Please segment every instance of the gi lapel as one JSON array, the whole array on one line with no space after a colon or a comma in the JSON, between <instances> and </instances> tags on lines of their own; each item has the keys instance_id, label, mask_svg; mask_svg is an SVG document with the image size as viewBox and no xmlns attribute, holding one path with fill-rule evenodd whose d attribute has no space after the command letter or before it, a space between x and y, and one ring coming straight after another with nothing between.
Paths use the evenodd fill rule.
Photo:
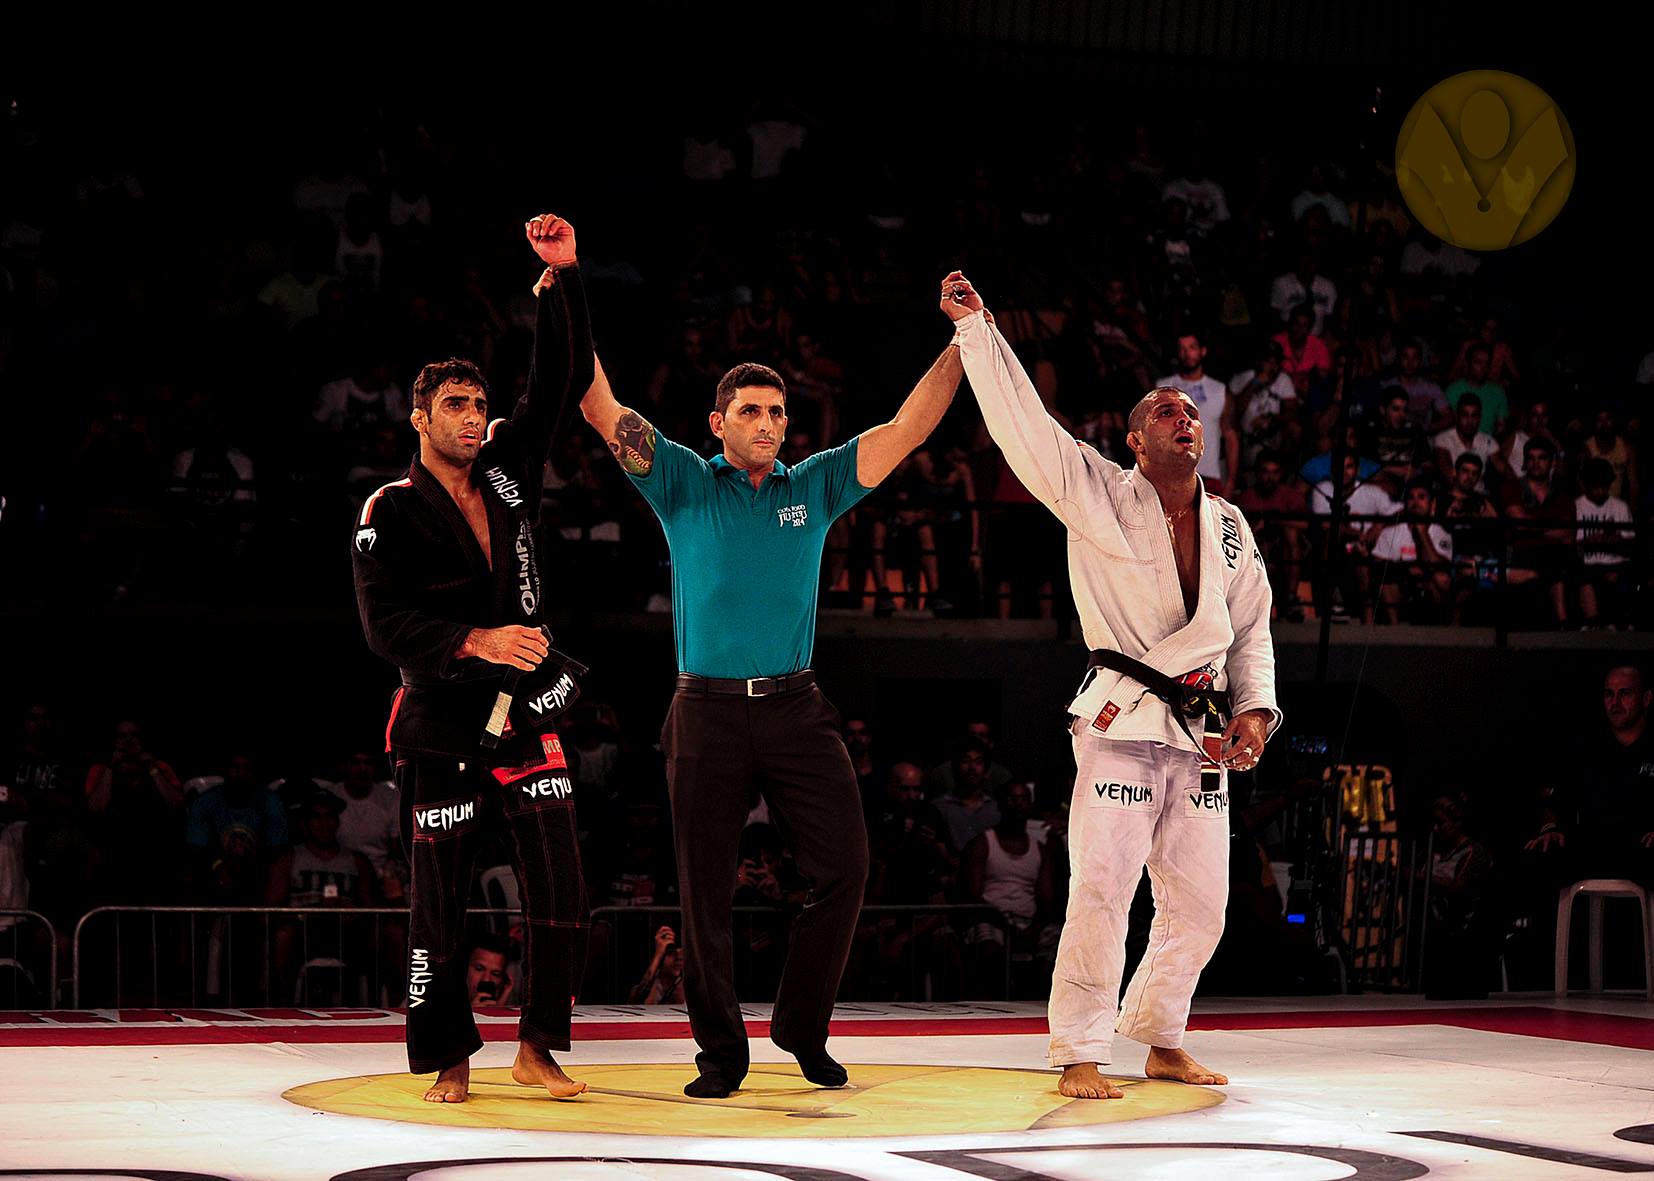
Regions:
<instances>
[{"instance_id":1,"label":"gi lapel","mask_svg":"<svg viewBox=\"0 0 1654 1181\"><path fill-rule=\"evenodd\" d=\"M492 578L489 561L464 515L450 494L416 458L411 466L409 475L414 486L450 527L474 572L482 577ZM495 545L498 536L493 526L493 512L489 509L490 533L490 547L497 552Z\"/></svg>"},{"instance_id":2,"label":"gi lapel","mask_svg":"<svg viewBox=\"0 0 1654 1181\"><path fill-rule=\"evenodd\" d=\"M1224 598L1222 591L1221 515L1214 500L1205 494L1203 482L1199 491L1199 581L1195 613L1192 619L1185 617L1169 535L1160 541L1171 572L1170 580L1175 599L1174 629L1140 658L1144 663L1175 677L1189 672L1197 662L1194 654L1210 649L1211 638L1227 627L1221 608Z\"/></svg>"}]
</instances>

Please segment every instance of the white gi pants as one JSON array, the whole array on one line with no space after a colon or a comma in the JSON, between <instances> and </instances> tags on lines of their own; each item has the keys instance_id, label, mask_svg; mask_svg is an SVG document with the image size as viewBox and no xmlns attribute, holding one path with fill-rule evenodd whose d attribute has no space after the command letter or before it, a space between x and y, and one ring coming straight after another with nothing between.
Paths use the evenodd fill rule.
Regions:
<instances>
[{"instance_id":1,"label":"white gi pants","mask_svg":"<svg viewBox=\"0 0 1654 1181\"><path fill-rule=\"evenodd\" d=\"M1049 1060L1055 1065L1110 1061L1115 1030L1140 1043L1167 1048L1181 1047L1195 985L1223 930L1228 888L1229 821L1226 771L1205 782L1215 790L1204 790L1197 755L1156 742L1111 740L1083 732L1073 738L1078 773L1069 816L1070 896L1055 967L1049 1011ZM1155 910L1149 942L1121 1006L1119 999L1129 910L1145 864L1150 874Z\"/></svg>"}]
</instances>

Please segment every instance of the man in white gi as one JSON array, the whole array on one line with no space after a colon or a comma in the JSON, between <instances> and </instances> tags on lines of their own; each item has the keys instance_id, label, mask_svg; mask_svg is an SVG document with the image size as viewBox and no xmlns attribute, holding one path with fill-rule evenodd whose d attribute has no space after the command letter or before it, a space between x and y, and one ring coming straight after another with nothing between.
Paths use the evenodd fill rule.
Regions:
<instances>
[{"instance_id":1,"label":"man in white gi","mask_svg":"<svg viewBox=\"0 0 1654 1181\"><path fill-rule=\"evenodd\" d=\"M1032 383L965 278L955 271L944 280L942 308L956 323L956 344L990 432L1016 477L1067 525L1072 588L1092 660L1070 710L1077 774L1068 827L1073 880L1050 1001L1050 1060L1063 1069L1060 1091L1075 1098L1118 1098L1123 1092L1101 1075L1116 1030L1150 1047L1145 1074L1194 1084L1223 1085L1227 1078L1198 1064L1182 1048L1193 989L1223 929L1228 879L1227 769L1250 770L1281 717L1276 707L1268 577L1250 529L1235 506L1206 493L1197 472L1209 428L1195 403L1177 389L1156 388L1129 414L1127 442L1138 462L1128 471L1071 437L1047 413ZM1122 1003L1118 1002L1129 906L1145 864L1151 877L1156 912L1148 946Z\"/></svg>"}]
</instances>

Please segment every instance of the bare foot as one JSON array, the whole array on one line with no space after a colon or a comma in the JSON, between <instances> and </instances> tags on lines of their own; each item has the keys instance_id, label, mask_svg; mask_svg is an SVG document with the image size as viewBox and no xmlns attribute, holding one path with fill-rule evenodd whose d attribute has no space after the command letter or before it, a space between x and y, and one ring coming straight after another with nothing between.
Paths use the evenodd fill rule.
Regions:
<instances>
[{"instance_id":1,"label":"bare foot","mask_svg":"<svg viewBox=\"0 0 1654 1181\"><path fill-rule=\"evenodd\" d=\"M436 1080L423 1096L424 1101L434 1103L462 1103L468 1100L469 1072L469 1062L465 1061L440 1072Z\"/></svg>"},{"instance_id":2,"label":"bare foot","mask_svg":"<svg viewBox=\"0 0 1654 1181\"><path fill-rule=\"evenodd\" d=\"M1077 1063L1064 1066L1059 1085L1060 1093L1070 1098L1093 1099L1118 1099L1124 1097L1124 1092L1101 1074L1097 1063Z\"/></svg>"},{"instance_id":3,"label":"bare foot","mask_svg":"<svg viewBox=\"0 0 1654 1181\"><path fill-rule=\"evenodd\" d=\"M587 1083L570 1079L555 1061L550 1054L525 1042L521 1042L512 1069L512 1079L518 1083L527 1086L544 1086L552 1098L569 1099L587 1091Z\"/></svg>"},{"instance_id":4,"label":"bare foot","mask_svg":"<svg viewBox=\"0 0 1654 1181\"><path fill-rule=\"evenodd\" d=\"M1151 1047L1145 1067L1145 1076L1196 1085L1228 1085L1228 1078L1201 1065L1180 1048L1175 1049Z\"/></svg>"}]
</instances>

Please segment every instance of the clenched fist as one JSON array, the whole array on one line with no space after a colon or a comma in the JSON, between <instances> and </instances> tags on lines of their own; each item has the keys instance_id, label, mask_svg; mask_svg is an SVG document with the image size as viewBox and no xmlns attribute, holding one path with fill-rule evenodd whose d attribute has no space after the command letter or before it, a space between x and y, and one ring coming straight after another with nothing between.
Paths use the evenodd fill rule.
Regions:
<instances>
[{"instance_id":1,"label":"clenched fist","mask_svg":"<svg viewBox=\"0 0 1654 1181\"><path fill-rule=\"evenodd\" d=\"M564 219L548 213L536 217L525 223L525 234L530 244L542 261L550 268L574 262L576 258L576 241L572 225Z\"/></svg>"},{"instance_id":2,"label":"clenched fist","mask_svg":"<svg viewBox=\"0 0 1654 1181\"><path fill-rule=\"evenodd\" d=\"M940 307L949 318L956 321L984 309L985 305L968 280L958 271L952 271L942 280Z\"/></svg>"}]
</instances>

